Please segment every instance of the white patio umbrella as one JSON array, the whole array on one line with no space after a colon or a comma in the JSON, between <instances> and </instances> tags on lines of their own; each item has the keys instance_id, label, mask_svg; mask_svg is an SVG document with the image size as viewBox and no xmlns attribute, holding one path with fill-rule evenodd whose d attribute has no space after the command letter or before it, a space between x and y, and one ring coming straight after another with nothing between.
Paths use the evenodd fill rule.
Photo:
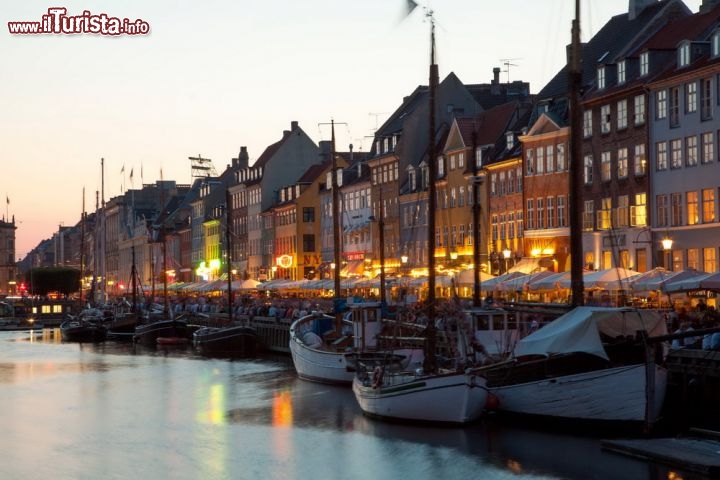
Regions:
<instances>
[{"instance_id":1,"label":"white patio umbrella","mask_svg":"<svg viewBox=\"0 0 720 480\"><path fill-rule=\"evenodd\" d=\"M630 284L629 280L633 277L640 275L640 272L619 267L615 267L609 269L591 272L584 274L583 281L585 289L594 289L615 290L628 289Z\"/></svg>"},{"instance_id":2,"label":"white patio umbrella","mask_svg":"<svg viewBox=\"0 0 720 480\"><path fill-rule=\"evenodd\" d=\"M233 290L252 290L257 288L262 283L253 279L245 279L243 280L237 280L232 282L232 286Z\"/></svg>"},{"instance_id":3,"label":"white patio umbrella","mask_svg":"<svg viewBox=\"0 0 720 480\"><path fill-rule=\"evenodd\" d=\"M474 286L474 268L469 268L458 273L456 277L457 284L461 286ZM481 285L486 282L496 277L495 276L481 271L480 274L480 281Z\"/></svg>"},{"instance_id":4,"label":"white patio umbrella","mask_svg":"<svg viewBox=\"0 0 720 480\"><path fill-rule=\"evenodd\" d=\"M526 274L519 272L509 272L502 275L493 278L485 282L481 282L481 290L487 291L489 290L493 290L500 286L504 282L516 278L526 276Z\"/></svg>"},{"instance_id":5,"label":"white patio umbrella","mask_svg":"<svg viewBox=\"0 0 720 480\"><path fill-rule=\"evenodd\" d=\"M703 273L693 269L689 269L678 271L670 271L662 267L657 267L631 279L630 284L633 291L640 292L646 292L660 290L665 290L665 286L670 283L675 282L692 277L697 276Z\"/></svg>"},{"instance_id":6,"label":"white patio umbrella","mask_svg":"<svg viewBox=\"0 0 720 480\"><path fill-rule=\"evenodd\" d=\"M710 273L698 272L698 274L696 275L670 282L665 285L665 291L669 293L678 292L697 290L720 290L720 272Z\"/></svg>"},{"instance_id":7,"label":"white patio umbrella","mask_svg":"<svg viewBox=\"0 0 720 480\"><path fill-rule=\"evenodd\" d=\"M535 279L528 282L528 290L533 291L550 291L558 289L566 289L570 288L570 283L571 271L565 271L563 272L556 272L541 278Z\"/></svg>"},{"instance_id":8,"label":"white patio umbrella","mask_svg":"<svg viewBox=\"0 0 720 480\"><path fill-rule=\"evenodd\" d=\"M529 284L534 281L537 281L555 274L555 272L544 270L534 273L516 277L503 282L499 285L499 289L504 291L515 292L521 291L525 289L529 289Z\"/></svg>"}]
</instances>

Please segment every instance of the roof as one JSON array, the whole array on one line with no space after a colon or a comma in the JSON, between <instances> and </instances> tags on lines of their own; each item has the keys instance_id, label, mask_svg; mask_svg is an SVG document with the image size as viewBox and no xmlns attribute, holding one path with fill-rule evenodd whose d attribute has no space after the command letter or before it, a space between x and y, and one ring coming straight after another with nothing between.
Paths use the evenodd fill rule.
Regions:
<instances>
[{"instance_id":1,"label":"roof","mask_svg":"<svg viewBox=\"0 0 720 480\"><path fill-rule=\"evenodd\" d=\"M689 15L690 11L681 0L661 0L656 3L649 5L636 18L630 19L627 12L612 17L590 41L582 45L582 85L588 85L592 82L596 74L596 67L600 58L604 57L613 60L626 54L629 50L633 50L647 39L658 28L663 26L662 19L674 15ZM566 64L542 89L538 95L538 99L547 99L562 95L566 95L569 90L568 68Z\"/></svg>"}]
</instances>

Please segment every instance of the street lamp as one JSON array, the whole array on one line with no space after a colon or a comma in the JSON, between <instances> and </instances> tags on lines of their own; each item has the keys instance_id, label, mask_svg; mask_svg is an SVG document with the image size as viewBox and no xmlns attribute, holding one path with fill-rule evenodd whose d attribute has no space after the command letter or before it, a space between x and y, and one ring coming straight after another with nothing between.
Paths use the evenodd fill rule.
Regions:
<instances>
[{"instance_id":1,"label":"street lamp","mask_svg":"<svg viewBox=\"0 0 720 480\"><path fill-rule=\"evenodd\" d=\"M382 213L382 203L380 206L380 218L376 219L373 215L368 217L369 221L378 223L379 232L380 274L380 299L381 305L385 305L386 296L385 287L385 274L384 237L384 221Z\"/></svg>"},{"instance_id":2,"label":"street lamp","mask_svg":"<svg viewBox=\"0 0 720 480\"><path fill-rule=\"evenodd\" d=\"M505 272L509 271L508 270L508 261L512 253L510 249L509 248L505 248L502 252L505 264Z\"/></svg>"},{"instance_id":3,"label":"street lamp","mask_svg":"<svg viewBox=\"0 0 720 480\"><path fill-rule=\"evenodd\" d=\"M667 231L665 237L661 241L662 246L666 256L668 259L668 270L673 271L672 256L671 252L673 244L673 240L668 235Z\"/></svg>"}]
</instances>

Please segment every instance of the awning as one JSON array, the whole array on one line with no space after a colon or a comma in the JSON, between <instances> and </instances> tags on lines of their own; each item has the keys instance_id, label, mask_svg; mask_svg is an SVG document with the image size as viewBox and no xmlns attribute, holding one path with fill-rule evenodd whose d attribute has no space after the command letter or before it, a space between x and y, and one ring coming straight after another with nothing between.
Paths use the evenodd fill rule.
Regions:
<instances>
[{"instance_id":1,"label":"awning","mask_svg":"<svg viewBox=\"0 0 720 480\"><path fill-rule=\"evenodd\" d=\"M345 265L341 271L341 276L361 276L364 272L364 260L351 260Z\"/></svg>"},{"instance_id":2,"label":"awning","mask_svg":"<svg viewBox=\"0 0 720 480\"><path fill-rule=\"evenodd\" d=\"M508 272L520 272L526 274L534 273L543 269L540 264L540 258L523 258L508 269Z\"/></svg>"}]
</instances>

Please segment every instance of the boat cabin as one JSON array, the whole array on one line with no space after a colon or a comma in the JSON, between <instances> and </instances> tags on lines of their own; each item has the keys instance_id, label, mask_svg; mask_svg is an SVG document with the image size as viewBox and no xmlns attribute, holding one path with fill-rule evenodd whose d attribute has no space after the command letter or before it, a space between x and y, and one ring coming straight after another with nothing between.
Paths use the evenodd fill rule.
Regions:
<instances>
[{"instance_id":1,"label":"boat cabin","mask_svg":"<svg viewBox=\"0 0 720 480\"><path fill-rule=\"evenodd\" d=\"M502 356L512 351L515 345L520 338L520 331L515 314L502 309L475 308L463 311L470 326L470 330L473 334L475 340L483 345L489 354L495 356Z\"/></svg>"}]
</instances>

